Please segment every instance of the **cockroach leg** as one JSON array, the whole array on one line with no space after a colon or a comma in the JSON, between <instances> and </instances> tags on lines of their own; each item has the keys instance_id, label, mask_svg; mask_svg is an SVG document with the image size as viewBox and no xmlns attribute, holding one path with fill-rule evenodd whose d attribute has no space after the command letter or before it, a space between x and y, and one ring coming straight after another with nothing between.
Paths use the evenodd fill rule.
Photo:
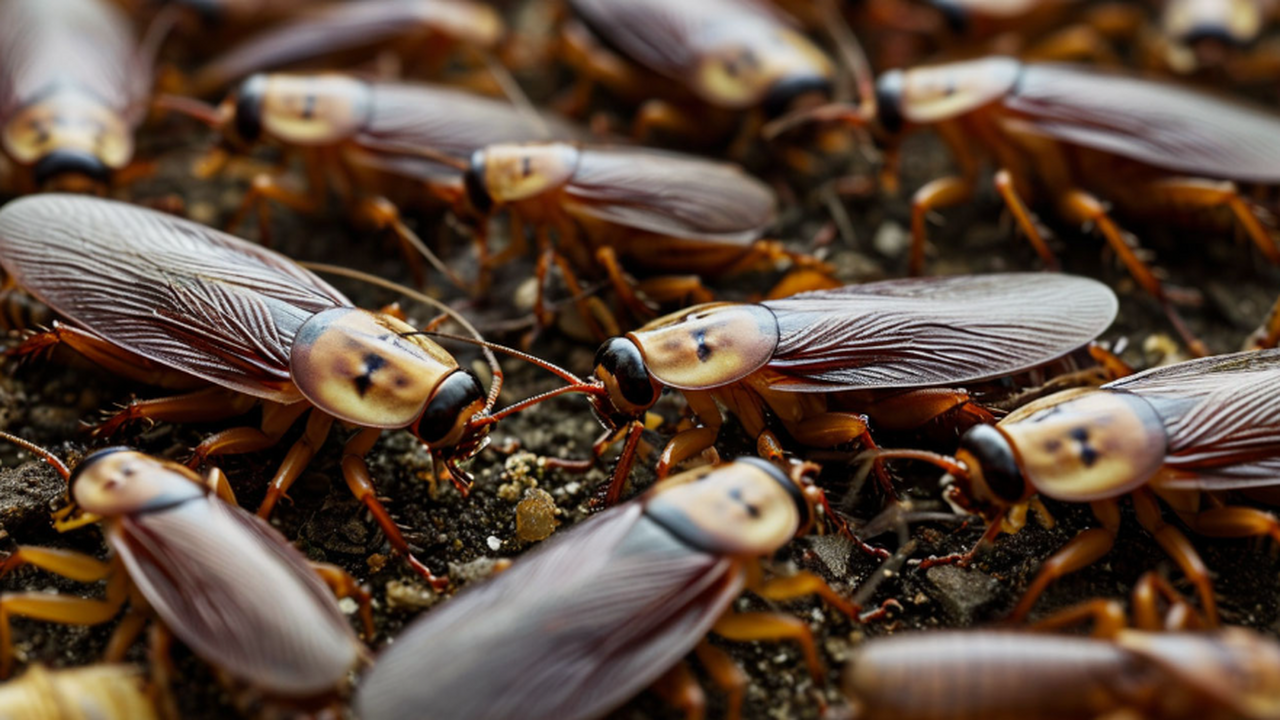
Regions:
<instances>
[{"instance_id":1,"label":"cockroach leg","mask_svg":"<svg viewBox=\"0 0 1280 720\"><path fill-rule=\"evenodd\" d=\"M865 416L839 412L827 412L789 426L788 430L796 441L806 446L828 448L843 446L857 440L864 449L873 450L878 448L871 436ZM876 459L873 465L878 483L889 498L896 498L896 493L881 460Z\"/></svg>"},{"instance_id":2,"label":"cockroach leg","mask_svg":"<svg viewBox=\"0 0 1280 720\"><path fill-rule=\"evenodd\" d=\"M1155 495L1148 488L1140 488L1132 493L1134 506L1139 523L1150 533L1166 552L1179 566L1198 591L1207 622L1212 628L1218 625L1216 602L1208 569L1191 543L1178 528L1165 522Z\"/></svg>"},{"instance_id":3,"label":"cockroach leg","mask_svg":"<svg viewBox=\"0 0 1280 720\"><path fill-rule=\"evenodd\" d=\"M634 290L636 282L631 278L627 277L621 267L614 249L608 246L601 246L596 251L596 260L605 271L615 292L622 303L635 318L642 320L647 320L656 316L656 310L637 296Z\"/></svg>"},{"instance_id":4,"label":"cockroach leg","mask_svg":"<svg viewBox=\"0 0 1280 720\"><path fill-rule=\"evenodd\" d=\"M102 657L105 662L120 662L124 660L125 653L130 649L146 626L151 617L145 605L139 606L131 606L112 633Z\"/></svg>"},{"instance_id":5,"label":"cockroach leg","mask_svg":"<svg viewBox=\"0 0 1280 720\"><path fill-rule=\"evenodd\" d=\"M1044 237L1039 225L1020 196L1010 171L1002 168L994 175L994 185L1024 235L1032 245L1047 269L1055 271L1061 269L1057 258Z\"/></svg>"},{"instance_id":6,"label":"cockroach leg","mask_svg":"<svg viewBox=\"0 0 1280 720\"><path fill-rule=\"evenodd\" d=\"M1025 61L1085 62L1103 65L1121 65L1120 61L1108 40L1098 29L1086 23L1077 23L1061 29L1026 49L1021 55Z\"/></svg>"},{"instance_id":7,"label":"cockroach leg","mask_svg":"<svg viewBox=\"0 0 1280 720\"><path fill-rule=\"evenodd\" d=\"M312 567L320 578L328 585L335 596L340 599L351 598L358 603L365 641L372 641L375 634L375 628L373 619L371 594L362 586L345 570L329 563L311 562Z\"/></svg>"},{"instance_id":8,"label":"cockroach leg","mask_svg":"<svg viewBox=\"0 0 1280 720\"><path fill-rule=\"evenodd\" d=\"M19 567L30 565L43 569L82 583L90 583L102 580L111 574L112 568L111 564L77 552L59 549L30 546L19 546L15 551L6 557L0 565L0 578Z\"/></svg>"},{"instance_id":9,"label":"cockroach leg","mask_svg":"<svg viewBox=\"0 0 1280 720\"><path fill-rule=\"evenodd\" d=\"M1134 374L1133 368L1116 354L1096 342L1091 342L1087 349L1090 356L1104 370L1108 380L1114 380Z\"/></svg>"},{"instance_id":10,"label":"cockroach leg","mask_svg":"<svg viewBox=\"0 0 1280 720\"><path fill-rule=\"evenodd\" d=\"M849 617L856 620L861 609L838 593L819 576L807 571L801 571L789 576L772 578L750 589L763 598L775 601L785 601L813 595L824 599L830 606Z\"/></svg>"},{"instance_id":11,"label":"cockroach leg","mask_svg":"<svg viewBox=\"0 0 1280 720\"><path fill-rule=\"evenodd\" d=\"M289 450L268 487L266 494L257 512L259 517L268 519L276 503L283 496L309 463L317 450L324 442L334 421L332 417L315 408L309 416L306 427L302 435Z\"/></svg>"},{"instance_id":12,"label":"cockroach leg","mask_svg":"<svg viewBox=\"0 0 1280 720\"><path fill-rule=\"evenodd\" d=\"M197 446L188 462L188 466L193 468L197 467L209 458L220 455L256 452L274 446L288 430L310 407L307 403L295 403L288 406L264 401L261 425L257 428L247 426L225 430L208 437Z\"/></svg>"},{"instance_id":13,"label":"cockroach leg","mask_svg":"<svg viewBox=\"0 0 1280 720\"><path fill-rule=\"evenodd\" d=\"M234 232L244 221L250 212L257 208L259 223L259 241L264 245L270 246L270 217L269 202L274 201L303 214L313 214L323 206L323 197L316 196L323 191L324 186L311 189L309 193L301 193L283 186L275 176L267 174L260 174L254 177L238 209L227 224L228 232Z\"/></svg>"},{"instance_id":14,"label":"cockroach leg","mask_svg":"<svg viewBox=\"0 0 1280 720\"><path fill-rule=\"evenodd\" d=\"M713 302L715 297L695 274L685 276L666 276L641 280L635 284L635 288L656 304L679 304L683 306Z\"/></svg>"},{"instance_id":15,"label":"cockroach leg","mask_svg":"<svg viewBox=\"0 0 1280 720\"><path fill-rule=\"evenodd\" d=\"M735 661L725 652L704 639L694 650L696 656L712 680L726 695L726 709L724 715L727 720L736 720L741 717L741 711L745 696L745 692L749 679Z\"/></svg>"},{"instance_id":16,"label":"cockroach leg","mask_svg":"<svg viewBox=\"0 0 1280 720\"><path fill-rule=\"evenodd\" d=\"M729 640L745 642L754 641L774 641L793 640L799 644L815 684L822 685L825 673L824 666L819 657L812 633L805 622L793 616L780 613L752 612L754 613L732 613L720 618L711 631Z\"/></svg>"},{"instance_id":17,"label":"cockroach leg","mask_svg":"<svg viewBox=\"0 0 1280 720\"><path fill-rule=\"evenodd\" d=\"M1132 606L1133 626L1139 629L1150 631L1203 629L1205 623L1182 595L1173 588L1168 581L1153 571L1149 571L1139 578L1132 593ZM1170 607L1162 619L1159 608L1161 597Z\"/></svg>"},{"instance_id":18,"label":"cockroach leg","mask_svg":"<svg viewBox=\"0 0 1280 720\"><path fill-rule=\"evenodd\" d=\"M1025 618L1046 588L1057 579L1091 565L1110 552L1120 525L1119 504L1113 499L1094 501L1090 506L1103 527L1091 528L1083 531L1045 561L1023 597L1008 618L1010 622L1019 622Z\"/></svg>"},{"instance_id":19,"label":"cockroach leg","mask_svg":"<svg viewBox=\"0 0 1280 720\"><path fill-rule=\"evenodd\" d=\"M134 353L122 349L87 331L78 329L55 320L49 330L32 334L16 347L6 352L8 356L22 358L52 351L59 344L66 345L110 373L144 384L165 385L167 380L175 380L185 377Z\"/></svg>"},{"instance_id":20,"label":"cockroach leg","mask_svg":"<svg viewBox=\"0 0 1280 720\"><path fill-rule=\"evenodd\" d=\"M1092 635L1101 638L1114 638L1128 623L1123 605L1115 600L1103 599L1096 599L1078 604L1055 613L1031 625L1034 630L1056 630L1078 626L1086 622L1092 622L1093 626Z\"/></svg>"},{"instance_id":21,"label":"cockroach leg","mask_svg":"<svg viewBox=\"0 0 1280 720\"><path fill-rule=\"evenodd\" d=\"M671 470L687 460L714 446L720 430L718 423L714 426L710 425L691 428L680 432L673 436L663 449L655 469L655 473L658 479L666 478Z\"/></svg>"},{"instance_id":22,"label":"cockroach leg","mask_svg":"<svg viewBox=\"0 0 1280 720\"><path fill-rule=\"evenodd\" d=\"M148 655L150 670L150 685L148 689L162 717L171 720L181 717L173 692L172 683L178 672L172 660L172 633L161 623L153 623L149 629L148 646Z\"/></svg>"},{"instance_id":23,"label":"cockroach leg","mask_svg":"<svg viewBox=\"0 0 1280 720\"><path fill-rule=\"evenodd\" d=\"M1209 209L1227 207L1256 246L1271 263L1280 265L1280 248L1258 215L1258 209L1242 197L1236 184L1232 182L1191 178L1174 178L1155 182L1156 191L1167 196L1177 205Z\"/></svg>"},{"instance_id":24,"label":"cockroach leg","mask_svg":"<svg viewBox=\"0 0 1280 720\"><path fill-rule=\"evenodd\" d=\"M1115 224L1100 200L1082 190L1074 189L1063 194L1061 203L1064 213L1072 219L1082 223L1092 223L1104 237L1137 282L1153 297L1161 303L1167 316L1192 353L1198 356L1208 355L1207 348L1189 329L1169 299L1161 283L1150 269L1135 253L1126 233Z\"/></svg>"},{"instance_id":25,"label":"cockroach leg","mask_svg":"<svg viewBox=\"0 0 1280 720\"><path fill-rule=\"evenodd\" d=\"M650 141L656 131L664 131L681 138L698 138L706 135L705 119L695 118L672 104L663 100L654 98L646 101L640 106L632 125L631 136L635 142L642 143Z\"/></svg>"},{"instance_id":26,"label":"cockroach leg","mask_svg":"<svg viewBox=\"0 0 1280 720\"><path fill-rule=\"evenodd\" d=\"M359 200L354 211L360 217L381 231L389 230L396 236L415 283L419 288L425 283L425 275L421 263L424 258L453 284L460 289L467 290L470 286L442 261L420 238L416 233L405 224L398 208L389 200L383 197L372 197Z\"/></svg>"},{"instance_id":27,"label":"cockroach leg","mask_svg":"<svg viewBox=\"0 0 1280 720\"><path fill-rule=\"evenodd\" d=\"M110 437L125 426L140 420L182 423L214 421L242 415L250 410L257 403L257 398L225 389L219 385L206 388L182 395L131 401L93 429L95 437ZM217 437L226 433L219 433Z\"/></svg>"},{"instance_id":28,"label":"cockroach leg","mask_svg":"<svg viewBox=\"0 0 1280 720\"><path fill-rule=\"evenodd\" d=\"M1280 519L1271 513L1256 508L1235 506L1228 506L1208 509L1196 514L1181 516L1184 521L1197 534L1213 537L1224 537L1235 538L1269 536L1276 542L1280 542Z\"/></svg>"},{"instance_id":29,"label":"cockroach leg","mask_svg":"<svg viewBox=\"0 0 1280 720\"><path fill-rule=\"evenodd\" d=\"M911 275L918 275L923 272L928 233L927 228L928 214L935 210L964 203L972 196L973 188L971 181L959 176L935 179L917 190L912 200L911 217L912 243L909 261L909 271Z\"/></svg>"},{"instance_id":30,"label":"cockroach leg","mask_svg":"<svg viewBox=\"0 0 1280 720\"><path fill-rule=\"evenodd\" d=\"M379 429L367 428L354 435L344 447L344 454L341 464L343 475L353 495L365 505L383 531L393 549L403 555L407 563L437 591L442 591L448 586L449 578L436 576L420 561L413 554L399 527L377 497L371 474L364 458L371 450L381 433Z\"/></svg>"},{"instance_id":31,"label":"cockroach leg","mask_svg":"<svg viewBox=\"0 0 1280 720\"><path fill-rule=\"evenodd\" d=\"M618 458L604 497L605 506L611 506L617 504L625 488L635 461L637 451L644 428L642 424L634 422L627 426L624 444Z\"/></svg>"},{"instance_id":32,"label":"cockroach leg","mask_svg":"<svg viewBox=\"0 0 1280 720\"><path fill-rule=\"evenodd\" d=\"M1280 339L1280 297L1272 307L1266 319L1260 327L1252 333L1246 344L1249 349L1262 349L1276 347Z\"/></svg>"},{"instance_id":33,"label":"cockroach leg","mask_svg":"<svg viewBox=\"0 0 1280 720\"><path fill-rule=\"evenodd\" d=\"M706 696L686 661L680 661L653 683L651 689L671 707L684 713L685 720L702 720L705 715Z\"/></svg>"}]
</instances>

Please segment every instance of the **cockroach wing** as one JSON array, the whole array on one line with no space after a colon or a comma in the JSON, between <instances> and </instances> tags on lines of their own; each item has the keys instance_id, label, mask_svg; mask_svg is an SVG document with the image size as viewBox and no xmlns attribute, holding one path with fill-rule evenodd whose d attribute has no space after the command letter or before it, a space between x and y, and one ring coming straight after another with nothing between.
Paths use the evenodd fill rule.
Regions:
<instances>
[{"instance_id":1,"label":"cockroach wing","mask_svg":"<svg viewBox=\"0 0 1280 720\"><path fill-rule=\"evenodd\" d=\"M1220 490L1280 485L1280 350L1266 350L1203 358L1146 371L1105 385L1104 389L1132 393L1149 402L1164 422L1170 447L1166 465L1178 472L1175 477L1161 480L1161 486Z\"/></svg>"},{"instance_id":2,"label":"cockroach wing","mask_svg":"<svg viewBox=\"0 0 1280 720\"><path fill-rule=\"evenodd\" d=\"M281 255L216 230L166 214L113 201L73 195L47 194L18 199L0 209L0 263L17 284L68 320L120 348L179 371L247 394L289 404L301 398L290 379L289 358L294 335L305 321L322 310L352 304L332 287Z\"/></svg>"},{"instance_id":3,"label":"cockroach wing","mask_svg":"<svg viewBox=\"0 0 1280 720\"><path fill-rule=\"evenodd\" d=\"M772 387L796 392L915 387L973 382L1013 374L1059 358L1089 342L1110 325L1117 311L1117 299L1108 287L1090 279L1050 273L1012 273L892 280L808 293L762 303L777 316L780 341L767 367L786 376Z\"/></svg>"},{"instance_id":4,"label":"cockroach wing","mask_svg":"<svg viewBox=\"0 0 1280 720\"><path fill-rule=\"evenodd\" d=\"M151 70L139 57L135 39L127 20L112 3L99 0L7 0L0 4L0 116L4 116L59 88L75 88L134 121L141 121L130 111L145 110L141 101L149 90Z\"/></svg>"},{"instance_id":5,"label":"cockroach wing","mask_svg":"<svg viewBox=\"0 0 1280 720\"><path fill-rule=\"evenodd\" d=\"M206 662L254 686L280 696L306 697L324 694L339 688L364 651L330 591L299 552L261 519L212 497L190 500L173 507L124 517L107 537L129 572L131 579L168 628Z\"/></svg>"},{"instance_id":6,"label":"cockroach wing","mask_svg":"<svg viewBox=\"0 0 1280 720\"><path fill-rule=\"evenodd\" d=\"M582 720L600 717L653 682L695 646L741 590L742 578L732 560L695 551L643 514L642 506L634 502L601 514L557 538L480 587L468 591L416 622L382 655L357 692L356 707L362 720L401 720L424 717L481 719Z\"/></svg>"},{"instance_id":7,"label":"cockroach wing","mask_svg":"<svg viewBox=\"0 0 1280 720\"><path fill-rule=\"evenodd\" d=\"M1181 86L1072 65L1032 64L1024 66L1015 90L1003 101L1006 107L1039 131L1062 141L1104 151L1160 168L1189 175L1272 184L1280 182L1280 116L1263 108Z\"/></svg>"},{"instance_id":8,"label":"cockroach wing","mask_svg":"<svg viewBox=\"0 0 1280 720\"><path fill-rule=\"evenodd\" d=\"M767 186L734 165L699 159L674 153L628 148L595 147L582 150L577 168L565 192L572 199L575 212L625 226L675 238L742 243L749 243L761 237L776 219L776 198Z\"/></svg>"},{"instance_id":9,"label":"cockroach wing","mask_svg":"<svg viewBox=\"0 0 1280 720\"><path fill-rule=\"evenodd\" d=\"M461 177L458 170L425 158L403 154L378 152L378 146L425 147L467 161L475 151L492 144L546 140L573 140L586 134L567 121L544 114L534 118L510 103L447 87L418 83L377 82L370 84L370 106L365 124L355 139L355 145L369 145L376 157L371 161L383 170L426 180Z\"/></svg>"}]
</instances>

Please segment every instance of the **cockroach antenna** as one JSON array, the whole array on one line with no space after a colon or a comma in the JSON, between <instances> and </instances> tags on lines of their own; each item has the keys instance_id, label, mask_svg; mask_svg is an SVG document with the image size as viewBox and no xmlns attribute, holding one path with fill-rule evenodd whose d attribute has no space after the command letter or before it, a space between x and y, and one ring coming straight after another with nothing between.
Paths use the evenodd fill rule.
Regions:
<instances>
[{"instance_id":1,"label":"cockroach antenna","mask_svg":"<svg viewBox=\"0 0 1280 720\"><path fill-rule=\"evenodd\" d=\"M37 455L50 465L63 477L64 481L70 482L71 472L64 462L48 450L34 443L4 431L0 431L0 438L9 442Z\"/></svg>"}]
</instances>

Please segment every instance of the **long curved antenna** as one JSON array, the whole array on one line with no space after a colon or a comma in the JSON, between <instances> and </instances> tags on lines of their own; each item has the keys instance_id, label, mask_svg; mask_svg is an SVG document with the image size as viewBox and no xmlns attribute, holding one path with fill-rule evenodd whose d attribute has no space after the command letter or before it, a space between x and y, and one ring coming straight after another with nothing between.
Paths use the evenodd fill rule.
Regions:
<instances>
[{"instance_id":1,"label":"long curved antenna","mask_svg":"<svg viewBox=\"0 0 1280 720\"><path fill-rule=\"evenodd\" d=\"M69 483L71 475L70 471L66 465L50 451L34 443L6 432L0 431L0 439L6 440L22 448L39 456L50 465Z\"/></svg>"},{"instance_id":2,"label":"long curved antenna","mask_svg":"<svg viewBox=\"0 0 1280 720\"><path fill-rule=\"evenodd\" d=\"M541 114L505 66L490 52L481 52L487 71L499 86L506 97L517 109L519 113L529 121L543 138L547 140L551 140L551 132Z\"/></svg>"},{"instance_id":3,"label":"long curved antenna","mask_svg":"<svg viewBox=\"0 0 1280 720\"><path fill-rule=\"evenodd\" d=\"M853 76L857 93L857 103L863 110L864 117L874 117L876 110L875 103L874 80L869 62L864 49L837 6L835 0L818 0L819 10L822 15L824 25L833 40L842 62Z\"/></svg>"},{"instance_id":4,"label":"long curved antenna","mask_svg":"<svg viewBox=\"0 0 1280 720\"><path fill-rule=\"evenodd\" d=\"M178 95L163 94L153 100L152 104L155 108L172 111L194 119L215 129L220 128L226 121L225 114L217 107L196 98Z\"/></svg>"},{"instance_id":5,"label":"long curved antenna","mask_svg":"<svg viewBox=\"0 0 1280 720\"><path fill-rule=\"evenodd\" d=\"M299 261L299 265L313 271L337 275L361 281L396 292L434 308L448 316L460 325L478 341L494 376L486 406L487 413L496 402L503 383L503 372L492 350L484 345L486 341L476 328L462 315L441 301L402 285L371 274L345 267L322 263Z\"/></svg>"},{"instance_id":6,"label":"long curved antenna","mask_svg":"<svg viewBox=\"0 0 1280 720\"><path fill-rule=\"evenodd\" d=\"M854 484L864 480L877 460L894 459L911 459L927 462L934 465L956 477L963 478L969 478L968 468L961 462L953 457L929 451L902 449L873 449L861 453L855 457L853 461L863 463L855 477Z\"/></svg>"}]
</instances>

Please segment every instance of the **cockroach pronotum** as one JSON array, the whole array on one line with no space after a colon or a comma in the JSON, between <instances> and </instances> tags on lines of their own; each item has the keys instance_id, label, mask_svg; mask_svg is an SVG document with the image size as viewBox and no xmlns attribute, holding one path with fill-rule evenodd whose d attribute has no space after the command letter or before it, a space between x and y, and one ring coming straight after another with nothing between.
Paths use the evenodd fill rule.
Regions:
<instances>
[{"instance_id":1,"label":"cockroach pronotum","mask_svg":"<svg viewBox=\"0 0 1280 720\"><path fill-rule=\"evenodd\" d=\"M218 90L256 73L314 64L317 59L340 57L337 63L330 62L327 67L346 66L360 59L370 60L380 52L393 52L415 74L438 75L447 61L460 49L466 50L478 66L494 51L506 32L501 15L486 3L463 0L364 0L357 2L331 2L298 9L282 22L245 39L202 67L193 78L194 93L201 95Z\"/></svg>"},{"instance_id":2,"label":"cockroach pronotum","mask_svg":"<svg viewBox=\"0 0 1280 720\"><path fill-rule=\"evenodd\" d=\"M268 697L302 703L327 701L342 691L349 673L368 656L337 603L334 593L361 599L366 632L373 632L368 596L344 570L328 565L315 566L263 520L237 507L219 470L203 478L182 465L119 446L94 451L71 470L47 451L7 434L3 437L40 455L66 479L73 509L80 515L62 514L60 530L101 520L112 558L107 561L65 550L21 545L0 564L0 575L29 565L82 582L107 581L103 599L77 598L34 591L0 594L0 674L8 674L14 659L9 619L17 617L67 624L98 625L118 617L127 601L130 607L107 645L106 660L117 663L141 632L152 613L162 621L157 648L165 647L169 632L217 670Z\"/></svg>"},{"instance_id":3,"label":"cockroach pronotum","mask_svg":"<svg viewBox=\"0 0 1280 720\"><path fill-rule=\"evenodd\" d=\"M1264 350L1198 359L1146 371L1094 388L1077 388L1039 399L1011 413L995 425L977 425L963 435L955 459L917 451L884 450L872 454L879 458L902 457L932 461L946 469L953 480L946 494L953 504L981 516L989 524L982 541L993 539L1000 531L1017 532L1025 521L1025 506L1039 495L1065 502L1089 502L1101 526L1083 531L1046 562L1012 615L1015 619L1026 615L1044 589L1059 577L1092 564L1110 551L1121 521L1119 498L1130 495L1138 519L1196 586L1206 615L1216 624L1217 614L1209 574L1195 549L1178 528L1164 521L1158 499L1163 499L1194 533L1215 537L1269 536L1280 541L1280 519L1257 508L1225 506L1200 509L1202 493L1275 487L1280 479L1280 350Z\"/></svg>"},{"instance_id":4,"label":"cockroach pronotum","mask_svg":"<svg viewBox=\"0 0 1280 720\"><path fill-rule=\"evenodd\" d=\"M10 720L160 720L154 704L143 690L141 674L137 668L121 664L100 664L81 668L53 670L37 665L28 668L21 677L0 684L0 715Z\"/></svg>"},{"instance_id":5,"label":"cockroach pronotum","mask_svg":"<svg viewBox=\"0 0 1280 720\"><path fill-rule=\"evenodd\" d=\"M43 189L103 192L109 184L126 180L130 170L140 170L142 165L133 165L134 131L146 115L151 78L151 52L137 43L128 20L107 0L7 0L0 4L0 127L0 149L10 165L4 192L21 194Z\"/></svg>"},{"instance_id":6,"label":"cockroach pronotum","mask_svg":"<svg viewBox=\"0 0 1280 720\"><path fill-rule=\"evenodd\" d=\"M1209 71L1220 71L1233 81L1245 83L1262 79L1273 79L1280 70L1280 58L1273 48L1260 47L1259 40L1280 14L1280 4L1272 0L1164 0L1157 28L1146 40L1143 50L1154 64L1162 69L1185 75Z\"/></svg>"},{"instance_id":7,"label":"cockroach pronotum","mask_svg":"<svg viewBox=\"0 0 1280 720\"><path fill-rule=\"evenodd\" d=\"M28 339L11 353L24 356L64 343L113 373L145 383L195 392L173 397L134 401L97 429L105 435L134 420L203 421L234 417L262 403L263 426L234 428L209 437L196 448L193 465L213 455L259 451L274 445L299 418L309 413L305 430L276 473L258 513L265 517L305 467L336 422L360 428L346 443L343 474L353 493L368 507L396 550L438 586L444 583L413 557L401 533L378 500L364 459L384 429L405 428L424 443L463 493L470 481L457 466L487 445L490 427L503 413L489 413L501 387L501 370L493 361L494 387L487 394L476 376L412 326L390 315L360 310L334 288L281 255L235 237L169 215L108 200L66 195L45 195L19 199L0 209L0 263L17 285L52 308L64 321Z\"/></svg>"},{"instance_id":8,"label":"cockroach pronotum","mask_svg":"<svg viewBox=\"0 0 1280 720\"><path fill-rule=\"evenodd\" d=\"M857 608L811 572L763 581L758 563L810 527L814 516L813 489L795 466L790 476L766 461L748 458L714 468L698 468L667 479L640 498L593 517L552 540L483 585L467 591L410 626L383 654L358 686L355 707L363 720L400 720L430 716L473 720L521 717L530 720L574 720L601 717L654 682L665 697L682 700L693 718L703 696L682 658L693 650L716 683L728 690L729 717L738 717L746 680L727 654L703 640L708 631L732 640L790 639L799 643L816 682L822 682L822 665L806 622L778 613L727 613L744 588L778 602L815 594L839 611L856 618Z\"/></svg>"},{"instance_id":9,"label":"cockroach pronotum","mask_svg":"<svg viewBox=\"0 0 1280 720\"><path fill-rule=\"evenodd\" d=\"M398 207L454 205L464 194L461 172L450 164L434 161L417 151L427 149L461 162L488 144L512 141L574 138L581 132L567 122L528 112L509 103L458 90L422 83L372 81L345 74L259 74L246 79L217 109L183 98L162 98L162 104L200 119L218 131L232 150L245 151L262 142L302 156L307 165L309 185L305 194L290 190L269 174L256 177L230 226L235 227L244 216L257 207L263 234L269 229L268 200L305 212L315 212L325 206L330 189L344 196L352 214L392 231L404 242L425 253L442 272L456 278L425 246L400 218ZM215 162L225 158L226 148L215 149Z\"/></svg>"},{"instance_id":10,"label":"cockroach pronotum","mask_svg":"<svg viewBox=\"0 0 1280 720\"><path fill-rule=\"evenodd\" d=\"M659 476L714 444L726 411L737 417L765 457L780 457L783 448L772 422L801 445L829 448L857 441L871 444L865 405L870 395L893 396L877 409L873 422L886 427L910 429L949 413L973 423L992 419L961 387L981 381L1008 376L1048 363L1086 345L1111 324L1118 306L1111 289L1090 279L1039 272L881 281L754 303L706 303L659 319L629 334L606 341L596 354L593 383L556 369L575 392L587 393L606 432L594 446L597 455L625 435L625 443L607 495L609 503L620 497L643 430L642 419L667 386L681 392L702 425L676 435L665 447L658 466Z\"/></svg>"},{"instance_id":11,"label":"cockroach pronotum","mask_svg":"<svg viewBox=\"0 0 1280 720\"><path fill-rule=\"evenodd\" d=\"M1154 215L1200 210L1227 210L1269 260L1280 263L1280 252L1259 211L1240 186L1280 185L1280 118L1269 110L1193 89L1116 72L1068 64L1026 63L1003 56L886 72L873 84L868 76L860 80L862 98L857 106L833 106L792 116L768 129L772 135L799 121L826 118L868 128L886 152L886 185L895 186L897 149L905 133L922 126L934 127L953 153L961 174L936 180L919 189L912 198L912 273L923 269L927 216L936 210L964 202L973 195L983 154L998 166L994 184L1022 229L1046 264L1056 268L1056 259L1023 199L1036 198L1055 208L1067 220L1094 225L1140 285L1162 303L1183 338L1200 355L1205 350L1176 313L1161 283L1132 247L1128 234L1111 218L1109 202L1125 213Z\"/></svg>"},{"instance_id":12,"label":"cockroach pronotum","mask_svg":"<svg viewBox=\"0 0 1280 720\"><path fill-rule=\"evenodd\" d=\"M1124 608L1113 601L1098 601L1067 610L1039 624L1050 628L1098 615L1095 637L1063 636L1008 630L919 632L874 639L856 649L845 670L843 688L853 704L853 720L1011 720L1030 717L1061 720L1107 717L1139 717L1157 720L1198 720L1202 718L1276 718L1280 713L1280 643L1241 626L1196 632L1194 620L1160 622L1154 601L1173 590L1148 573L1135 587L1135 617L1148 616L1133 629L1124 628ZM1184 604L1176 594L1169 599L1181 609ZM1146 609L1137 606L1144 597L1152 604Z\"/></svg>"}]
</instances>

